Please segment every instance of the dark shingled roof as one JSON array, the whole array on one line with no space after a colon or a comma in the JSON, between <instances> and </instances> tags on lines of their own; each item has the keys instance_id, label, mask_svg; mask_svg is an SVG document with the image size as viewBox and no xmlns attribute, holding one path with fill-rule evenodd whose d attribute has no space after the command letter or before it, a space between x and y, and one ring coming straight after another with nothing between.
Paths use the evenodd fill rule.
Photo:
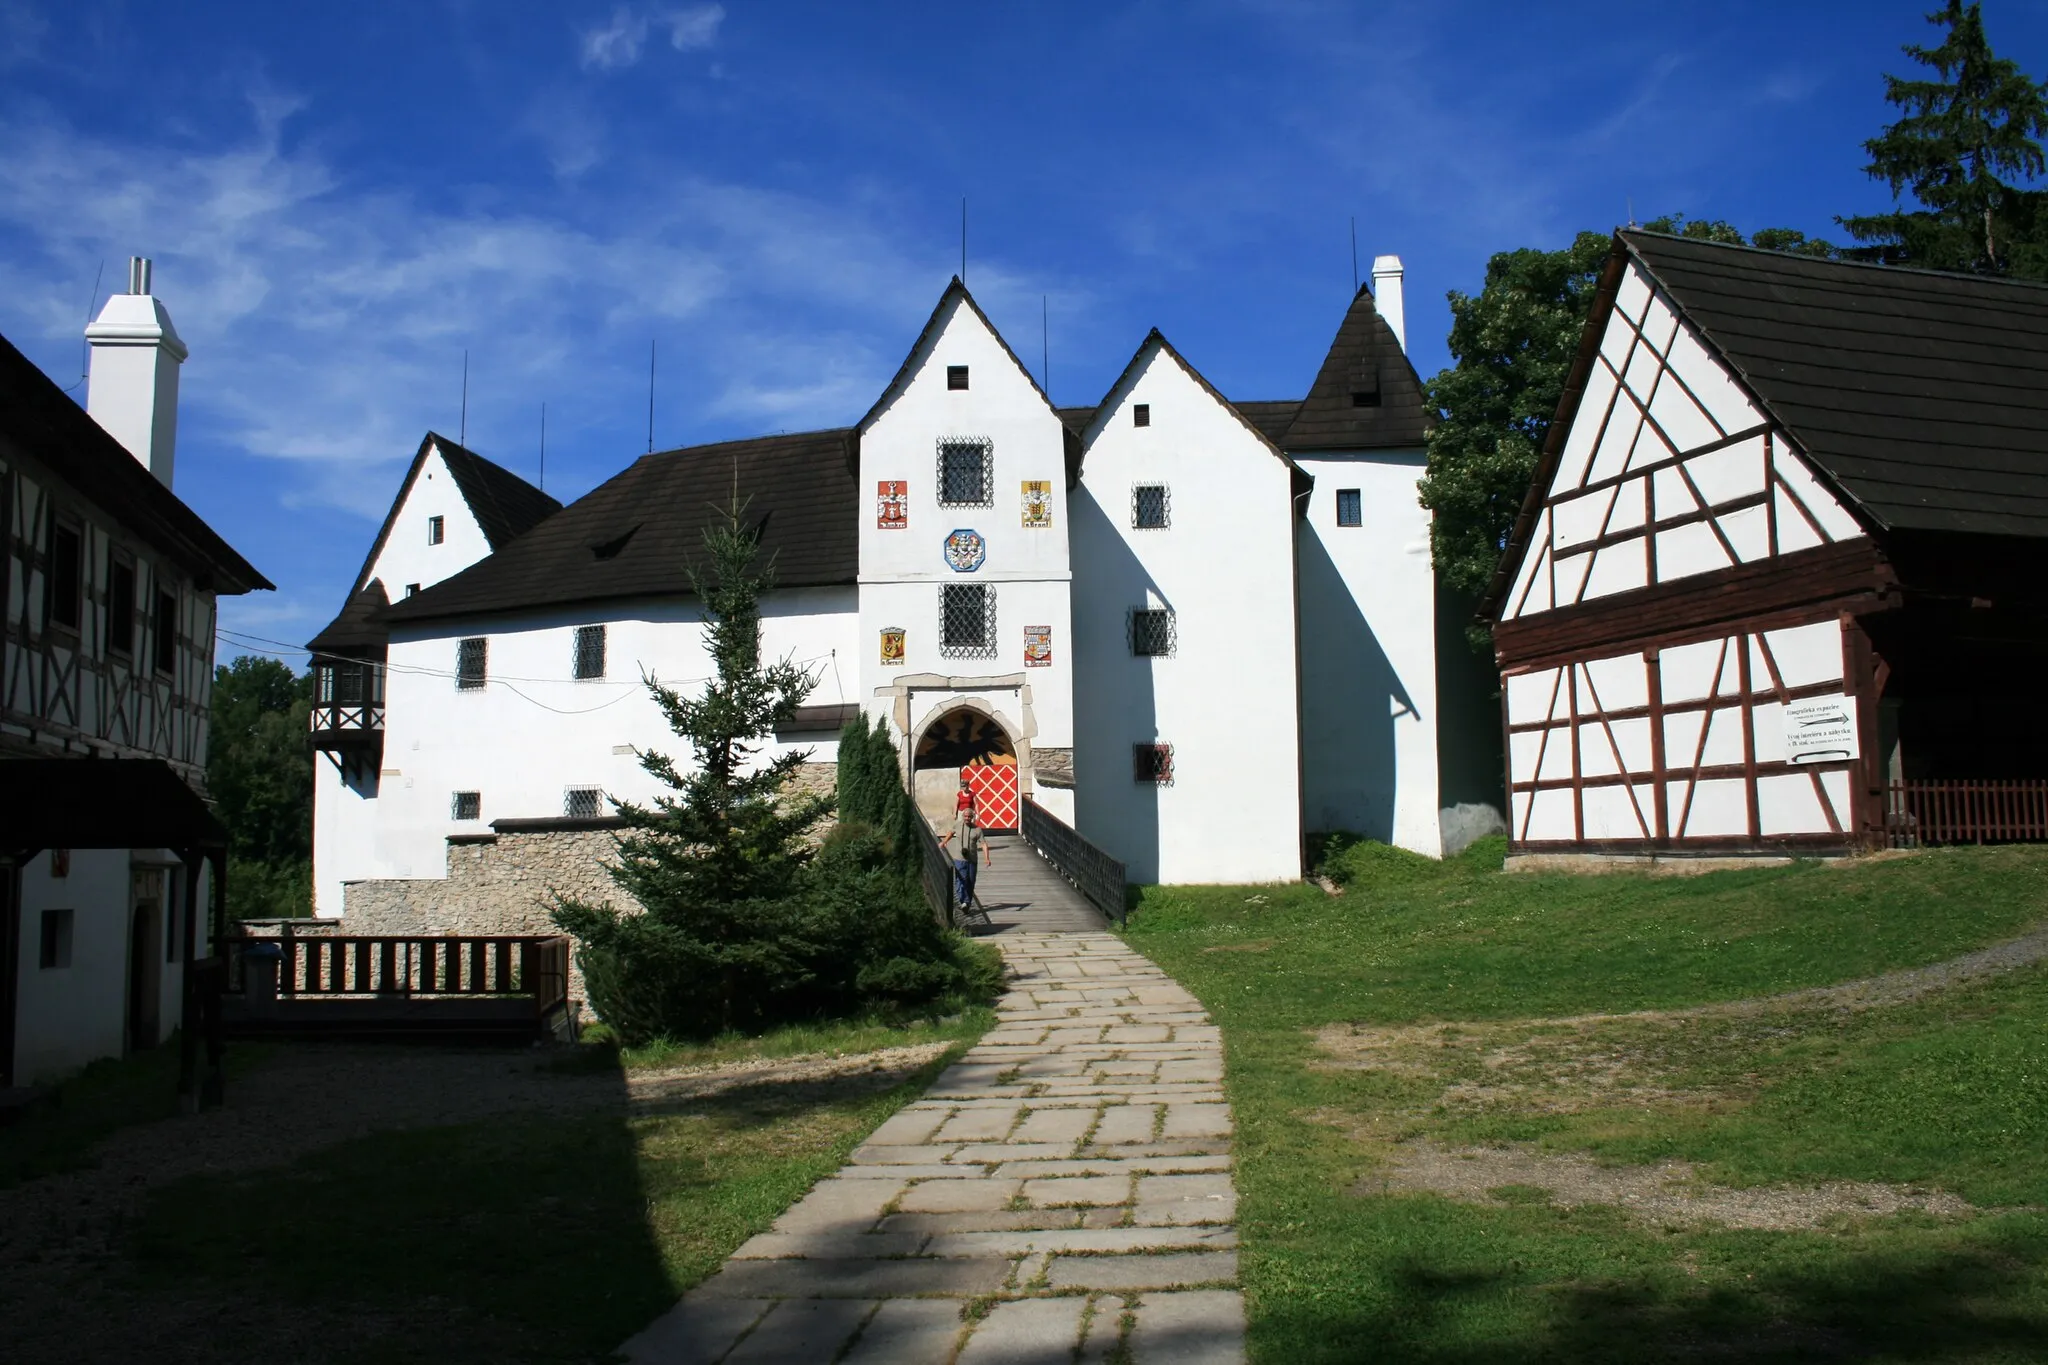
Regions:
<instances>
[{"instance_id":1,"label":"dark shingled roof","mask_svg":"<svg viewBox=\"0 0 2048 1365\"><path fill-rule=\"evenodd\" d=\"M134 534L192 575L195 581L218 594L233 595L275 587L4 337L0 337L0 441L41 463Z\"/></svg>"},{"instance_id":2,"label":"dark shingled roof","mask_svg":"<svg viewBox=\"0 0 2048 1365\"><path fill-rule=\"evenodd\" d=\"M1817 466L1881 528L2048 537L2048 285L1829 261L1625 229L1619 242L1657 280Z\"/></svg>"},{"instance_id":3,"label":"dark shingled roof","mask_svg":"<svg viewBox=\"0 0 2048 1365\"><path fill-rule=\"evenodd\" d=\"M372 649L382 651L389 633L377 616L390 601L381 579L372 579L369 583L351 595L340 614L306 645L310 652L349 655Z\"/></svg>"},{"instance_id":4,"label":"dark shingled roof","mask_svg":"<svg viewBox=\"0 0 2048 1365\"><path fill-rule=\"evenodd\" d=\"M467 449L430 432L430 439L435 442L492 549L496 550L562 507L561 503L522 478Z\"/></svg>"},{"instance_id":5,"label":"dark shingled roof","mask_svg":"<svg viewBox=\"0 0 2048 1365\"><path fill-rule=\"evenodd\" d=\"M0 759L0 826L11 849L167 847L175 851L225 848L228 834L207 804L163 759Z\"/></svg>"},{"instance_id":6,"label":"dark shingled roof","mask_svg":"<svg viewBox=\"0 0 2048 1365\"><path fill-rule=\"evenodd\" d=\"M1362 286L1354 297L1314 383L1278 444L1288 452L1421 446L1432 419L1425 406L1420 381L1389 326L1378 313L1369 290ZM1377 400L1376 405L1360 405L1355 396L1370 394Z\"/></svg>"},{"instance_id":7,"label":"dark shingled roof","mask_svg":"<svg viewBox=\"0 0 2048 1365\"><path fill-rule=\"evenodd\" d=\"M1239 402L1232 404L1244 418L1257 428L1274 445L1284 447L1287 433L1302 405L1301 400L1259 400Z\"/></svg>"},{"instance_id":8,"label":"dark shingled roof","mask_svg":"<svg viewBox=\"0 0 2048 1365\"><path fill-rule=\"evenodd\" d=\"M839 429L713 444L645 456L618 475L481 562L386 609L381 618L394 623L626 597L690 594L688 566L702 555L704 533L730 503L736 487L749 522L761 524L763 555L773 556L778 587L853 584L858 576L859 499L852 466L853 430Z\"/></svg>"}]
</instances>

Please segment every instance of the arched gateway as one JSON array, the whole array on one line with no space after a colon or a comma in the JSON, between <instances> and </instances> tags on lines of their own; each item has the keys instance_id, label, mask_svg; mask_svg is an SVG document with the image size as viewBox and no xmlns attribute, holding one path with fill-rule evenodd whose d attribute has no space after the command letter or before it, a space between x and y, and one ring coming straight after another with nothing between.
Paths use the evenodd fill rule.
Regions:
<instances>
[{"instance_id":1,"label":"arched gateway","mask_svg":"<svg viewBox=\"0 0 2048 1365\"><path fill-rule=\"evenodd\" d=\"M913 752L913 791L920 809L938 829L946 829L952 821L960 775L965 774L975 795L981 824L991 830L1015 830L1019 816L1019 768L1015 744L1002 725L983 711L960 705L933 717L920 734Z\"/></svg>"}]
</instances>

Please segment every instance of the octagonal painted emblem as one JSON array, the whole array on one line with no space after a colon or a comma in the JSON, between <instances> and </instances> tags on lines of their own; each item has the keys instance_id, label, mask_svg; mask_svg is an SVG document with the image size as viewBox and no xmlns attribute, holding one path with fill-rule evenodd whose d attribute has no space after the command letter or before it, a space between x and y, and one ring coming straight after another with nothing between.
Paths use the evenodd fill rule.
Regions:
<instances>
[{"instance_id":1,"label":"octagonal painted emblem","mask_svg":"<svg viewBox=\"0 0 2048 1365\"><path fill-rule=\"evenodd\" d=\"M971 572L980 568L985 560L986 547L984 538L974 529L960 528L952 531L945 543L945 555L948 565L957 572Z\"/></svg>"}]
</instances>

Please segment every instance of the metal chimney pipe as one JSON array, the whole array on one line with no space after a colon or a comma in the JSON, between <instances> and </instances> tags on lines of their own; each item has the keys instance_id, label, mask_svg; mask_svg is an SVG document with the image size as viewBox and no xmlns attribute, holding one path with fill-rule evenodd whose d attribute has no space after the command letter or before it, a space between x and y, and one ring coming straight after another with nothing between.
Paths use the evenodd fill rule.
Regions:
<instances>
[{"instance_id":1,"label":"metal chimney pipe","mask_svg":"<svg viewBox=\"0 0 2048 1365\"><path fill-rule=\"evenodd\" d=\"M131 258L129 265L129 294L146 296L151 293L152 273L152 259L138 256Z\"/></svg>"}]
</instances>

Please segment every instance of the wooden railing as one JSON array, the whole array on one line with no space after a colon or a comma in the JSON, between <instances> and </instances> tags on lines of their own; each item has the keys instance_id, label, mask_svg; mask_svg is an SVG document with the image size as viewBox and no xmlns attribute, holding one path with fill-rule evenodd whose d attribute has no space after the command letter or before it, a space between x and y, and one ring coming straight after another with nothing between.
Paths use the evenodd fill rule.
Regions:
<instances>
[{"instance_id":1,"label":"wooden railing","mask_svg":"<svg viewBox=\"0 0 2048 1365\"><path fill-rule=\"evenodd\" d=\"M1126 917L1126 867L1026 796L1021 802L1021 834L1066 879L1108 918L1122 925Z\"/></svg>"},{"instance_id":2,"label":"wooden railing","mask_svg":"<svg viewBox=\"0 0 2048 1365\"><path fill-rule=\"evenodd\" d=\"M2048 780L1910 780L1890 783L1886 804L1886 840L1889 847L1904 848L1949 844L2048 842Z\"/></svg>"},{"instance_id":3,"label":"wooden railing","mask_svg":"<svg viewBox=\"0 0 2048 1365\"><path fill-rule=\"evenodd\" d=\"M955 924L954 875L952 861L941 847L925 818L920 813L914 821L920 846L920 866L922 887L927 901L939 923L950 928Z\"/></svg>"},{"instance_id":4,"label":"wooden railing","mask_svg":"<svg viewBox=\"0 0 2048 1365\"><path fill-rule=\"evenodd\" d=\"M384 724L384 706L380 703L330 703L313 705L309 717L309 730L316 734L382 731Z\"/></svg>"},{"instance_id":5,"label":"wooden railing","mask_svg":"<svg viewBox=\"0 0 2048 1365\"><path fill-rule=\"evenodd\" d=\"M274 943L279 951L277 997L282 1000L308 996L378 996L411 999L429 997L524 996L534 999L536 1012L542 1016L567 1002L570 939L560 936L396 936L296 935L288 930L277 938L244 937L228 940L234 965L228 991L239 994L247 988L249 950Z\"/></svg>"}]
</instances>

